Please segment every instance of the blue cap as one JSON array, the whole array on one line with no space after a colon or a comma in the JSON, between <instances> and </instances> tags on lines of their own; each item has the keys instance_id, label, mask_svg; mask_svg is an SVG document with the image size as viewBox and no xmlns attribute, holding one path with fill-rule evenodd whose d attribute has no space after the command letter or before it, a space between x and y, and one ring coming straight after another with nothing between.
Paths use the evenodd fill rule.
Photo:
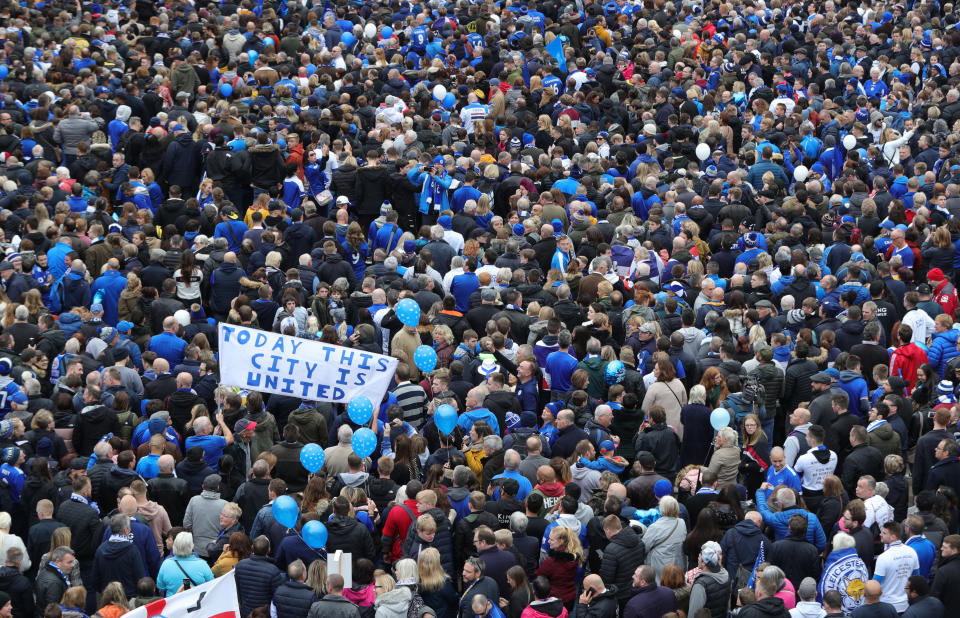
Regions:
<instances>
[{"instance_id":1,"label":"blue cap","mask_svg":"<svg viewBox=\"0 0 960 618\"><path fill-rule=\"evenodd\" d=\"M518 236L523 236L525 232L525 227L521 224L517 222L512 229L513 235Z\"/></svg>"},{"instance_id":2,"label":"blue cap","mask_svg":"<svg viewBox=\"0 0 960 618\"><path fill-rule=\"evenodd\" d=\"M599 443L599 450L601 453L614 452L616 447L613 441L609 440L605 440Z\"/></svg>"},{"instance_id":3,"label":"blue cap","mask_svg":"<svg viewBox=\"0 0 960 618\"><path fill-rule=\"evenodd\" d=\"M95 303L90 306L90 311L95 314L98 313L103 313L103 305L100 303Z\"/></svg>"},{"instance_id":4,"label":"blue cap","mask_svg":"<svg viewBox=\"0 0 960 618\"><path fill-rule=\"evenodd\" d=\"M563 224L561 220L557 218L554 218L551 222L551 226L552 226L555 232L559 232L563 230Z\"/></svg>"},{"instance_id":5,"label":"blue cap","mask_svg":"<svg viewBox=\"0 0 960 618\"><path fill-rule=\"evenodd\" d=\"M446 162L445 158L442 156L437 155L433 160L432 163L434 165L444 165L445 167Z\"/></svg>"},{"instance_id":6,"label":"blue cap","mask_svg":"<svg viewBox=\"0 0 960 618\"><path fill-rule=\"evenodd\" d=\"M895 225L892 221L888 219L881 222L880 226L884 229L889 231L894 229Z\"/></svg>"},{"instance_id":7,"label":"blue cap","mask_svg":"<svg viewBox=\"0 0 960 618\"><path fill-rule=\"evenodd\" d=\"M439 217L437 221L439 225L446 229L451 229L452 220L450 216L444 215Z\"/></svg>"},{"instance_id":8,"label":"blue cap","mask_svg":"<svg viewBox=\"0 0 960 618\"><path fill-rule=\"evenodd\" d=\"M131 322L123 320L117 323L116 328L119 332L124 333L128 333L133 328L134 324Z\"/></svg>"},{"instance_id":9,"label":"blue cap","mask_svg":"<svg viewBox=\"0 0 960 618\"><path fill-rule=\"evenodd\" d=\"M841 378L840 377L840 371L835 368L829 368L824 372L827 373L832 378L837 379Z\"/></svg>"},{"instance_id":10,"label":"blue cap","mask_svg":"<svg viewBox=\"0 0 960 618\"><path fill-rule=\"evenodd\" d=\"M96 88L96 93L97 95L102 94L110 94L112 91L108 88L104 86L100 86Z\"/></svg>"},{"instance_id":11,"label":"blue cap","mask_svg":"<svg viewBox=\"0 0 960 618\"><path fill-rule=\"evenodd\" d=\"M181 124L177 123L178 124L174 124L170 131L176 132L177 131L182 131L186 130L184 126Z\"/></svg>"},{"instance_id":12,"label":"blue cap","mask_svg":"<svg viewBox=\"0 0 960 618\"><path fill-rule=\"evenodd\" d=\"M416 248L416 244L414 240L406 240L403 245L403 249L405 253L410 254L414 253Z\"/></svg>"}]
</instances>

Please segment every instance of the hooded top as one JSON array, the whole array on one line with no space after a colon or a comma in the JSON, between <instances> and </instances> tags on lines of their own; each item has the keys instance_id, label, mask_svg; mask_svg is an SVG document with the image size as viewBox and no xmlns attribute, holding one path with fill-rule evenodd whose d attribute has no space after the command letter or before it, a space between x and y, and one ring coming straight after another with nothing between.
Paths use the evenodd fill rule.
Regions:
<instances>
[{"instance_id":1,"label":"hooded top","mask_svg":"<svg viewBox=\"0 0 960 618\"><path fill-rule=\"evenodd\" d=\"M566 618L568 613L561 600L555 597L533 601L522 611L521 618Z\"/></svg>"},{"instance_id":2,"label":"hooded top","mask_svg":"<svg viewBox=\"0 0 960 618\"><path fill-rule=\"evenodd\" d=\"M375 601L376 613L378 617L385 618L406 618L407 614L407 610L412 600L412 593L409 587L399 586L393 590L383 594Z\"/></svg>"},{"instance_id":3,"label":"hooded top","mask_svg":"<svg viewBox=\"0 0 960 618\"><path fill-rule=\"evenodd\" d=\"M132 111L130 107L126 105L120 105L117 109L115 113L116 119L123 122L127 122L131 116Z\"/></svg>"}]
</instances>

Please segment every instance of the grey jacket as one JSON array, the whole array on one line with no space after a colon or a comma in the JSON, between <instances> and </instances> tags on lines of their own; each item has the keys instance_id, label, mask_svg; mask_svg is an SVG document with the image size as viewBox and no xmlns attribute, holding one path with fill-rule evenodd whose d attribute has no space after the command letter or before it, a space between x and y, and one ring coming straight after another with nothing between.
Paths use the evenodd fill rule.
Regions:
<instances>
[{"instance_id":1,"label":"grey jacket","mask_svg":"<svg viewBox=\"0 0 960 618\"><path fill-rule=\"evenodd\" d=\"M404 586L400 586L389 592L383 594L375 601L375 614L376 618L406 618L408 608L412 600L412 593L410 589Z\"/></svg>"},{"instance_id":2,"label":"grey jacket","mask_svg":"<svg viewBox=\"0 0 960 618\"><path fill-rule=\"evenodd\" d=\"M682 571L686 562L683 546L687 534L686 525L682 519L671 517L662 517L648 527L643 536L642 541L646 550L645 564L654 568L658 585L663 570L667 564L673 563L681 566Z\"/></svg>"},{"instance_id":3,"label":"grey jacket","mask_svg":"<svg viewBox=\"0 0 960 618\"><path fill-rule=\"evenodd\" d=\"M307 618L360 618L359 608L341 595L333 594L327 594L321 600L314 602L311 608Z\"/></svg>"},{"instance_id":4,"label":"grey jacket","mask_svg":"<svg viewBox=\"0 0 960 618\"><path fill-rule=\"evenodd\" d=\"M222 509L228 502L220 498L219 492L205 490L198 496L194 496L188 504L183 521L184 528L192 532L194 540L194 546L198 555L204 558L208 557L206 549L207 545L215 541L220 531L219 517Z\"/></svg>"},{"instance_id":5,"label":"grey jacket","mask_svg":"<svg viewBox=\"0 0 960 618\"><path fill-rule=\"evenodd\" d=\"M99 125L93 120L83 118L78 115L68 117L60 121L54 132L54 140L62 146L65 154L70 155L77 155L77 146L81 141L85 141L89 143L92 134L99 129Z\"/></svg>"}]
</instances>

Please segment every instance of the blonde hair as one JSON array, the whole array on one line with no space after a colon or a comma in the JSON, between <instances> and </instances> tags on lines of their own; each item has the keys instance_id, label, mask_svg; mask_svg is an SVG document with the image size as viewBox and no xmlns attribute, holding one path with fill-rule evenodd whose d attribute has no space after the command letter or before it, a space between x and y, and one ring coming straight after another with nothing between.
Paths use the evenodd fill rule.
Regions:
<instances>
[{"instance_id":1,"label":"blonde hair","mask_svg":"<svg viewBox=\"0 0 960 618\"><path fill-rule=\"evenodd\" d=\"M440 553L436 548L430 547L421 551L417 559L418 573L418 584L421 592L430 593L440 590L450 578L443 568Z\"/></svg>"},{"instance_id":2,"label":"blonde hair","mask_svg":"<svg viewBox=\"0 0 960 618\"><path fill-rule=\"evenodd\" d=\"M551 537L557 538L563 545L568 553L573 554L578 564L583 562L584 554L582 547L577 534L571 528L561 527L556 527L550 533Z\"/></svg>"},{"instance_id":3,"label":"blonde hair","mask_svg":"<svg viewBox=\"0 0 960 618\"><path fill-rule=\"evenodd\" d=\"M396 583L392 576L385 574L380 574L375 577L375 586L381 589L380 595L393 591L396 587Z\"/></svg>"}]
</instances>

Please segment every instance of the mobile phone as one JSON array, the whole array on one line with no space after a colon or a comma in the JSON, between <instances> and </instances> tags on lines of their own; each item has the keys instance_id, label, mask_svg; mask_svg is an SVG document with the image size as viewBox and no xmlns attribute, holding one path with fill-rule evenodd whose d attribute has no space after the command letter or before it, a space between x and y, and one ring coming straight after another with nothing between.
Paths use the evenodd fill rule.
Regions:
<instances>
[{"instance_id":1,"label":"mobile phone","mask_svg":"<svg viewBox=\"0 0 960 618\"><path fill-rule=\"evenodd\" d=\"M192 584L191 580L189 578L185 578L182 580L183 590L187 590L191 588Z\"/></svg>"}]
</instances>

